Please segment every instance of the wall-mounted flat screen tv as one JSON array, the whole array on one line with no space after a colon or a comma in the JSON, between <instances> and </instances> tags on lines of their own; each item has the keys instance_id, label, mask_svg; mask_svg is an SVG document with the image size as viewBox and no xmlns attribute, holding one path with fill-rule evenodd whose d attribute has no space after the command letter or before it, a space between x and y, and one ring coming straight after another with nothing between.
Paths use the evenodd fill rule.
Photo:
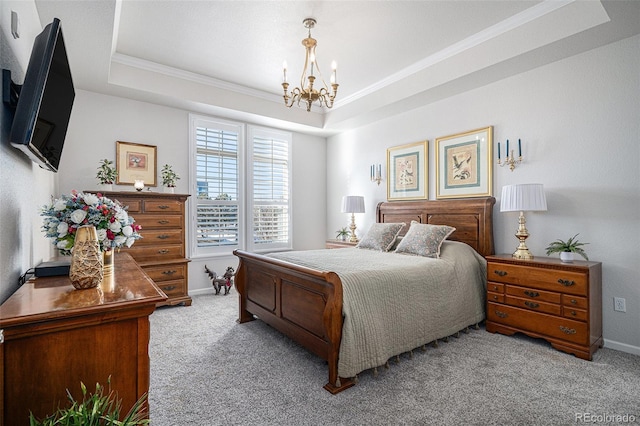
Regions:
<instances>
[{"instance_id":1,"label":"wall-mounted flat screen tv","mask_svg":"<svg viewBox=\"0 0 640 426\"><path fill-rule=\"evenodd\" d=\"M35 39L23 85L20 89L9 139L11 144L25 153L35 162L45 169L57 172L67 131L75 93L64 41L59 19L55 18Z\"/></svg>"}]
</instances>

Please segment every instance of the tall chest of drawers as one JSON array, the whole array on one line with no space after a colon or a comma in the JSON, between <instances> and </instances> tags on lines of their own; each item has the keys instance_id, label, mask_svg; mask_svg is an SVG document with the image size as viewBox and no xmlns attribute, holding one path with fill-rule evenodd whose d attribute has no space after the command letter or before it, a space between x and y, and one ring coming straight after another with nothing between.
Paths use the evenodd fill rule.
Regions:
<instances>
[{"instance_id":1,"label":"tall chest of drawers","mask_svg":"<svg viewBox=\"0 0 640 426\"><path fill-rule=\"evenodd\" d=\"M602 318L601 263L597 262L575 261L571 263L563 263L558 259L542 257L537 257L532 260L518 260L509 255L486 256L487 264L487 316L486 327L487 331L511 335L517 332L549 341L554 348L574 355L580 358L591 360L594 352L603 345L602 332Z\"/></svg>"},{"instance_id":2,"label":"tall chest of drawers","mask_svg":"<svg viewBox=\"0 0 640 426\"><path fill-rule=\"evenodd\" d=\"M105 196L118 201L128 208L128 213L135 219L135 223L142 226L140 233L143 238L136 241L133 246L122 250L128 252L163 292L168 296L167 300L158 305L174 305L178 304L191 305L191 299L188 295L188 264L190 260L185 257L186 249L185 219L186 215L185 206L188 195L150 192L103 192Z\"/></svg>"}]
</instances>

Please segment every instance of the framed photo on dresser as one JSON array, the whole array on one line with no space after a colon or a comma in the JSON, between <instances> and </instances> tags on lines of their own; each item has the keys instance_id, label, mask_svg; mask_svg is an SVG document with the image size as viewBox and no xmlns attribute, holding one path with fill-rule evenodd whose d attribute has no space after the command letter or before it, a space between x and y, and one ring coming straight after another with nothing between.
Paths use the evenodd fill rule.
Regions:
<instances>
[{"instance_id":1,"label":"framed photo on dresser","mask_svg":"<svg viewBox=\"0 0 640 426\"><path fill-rule=\"evenodd\" d=\"M437 138L435 143L436 163L436 199L492 196L492 126L477 129L453 135Z\"/></svg>"},{"instance_id":2,"label":"framed photo on dresser","mask_svg":"<svg viewBox=\"0 0 640 426\"><path fill-rule=\"evenodd\" d=\"M116 184L134 184L136 180L142 180L145 186L152 187L157 186L156 178L157 160L157 146L142 144L118 141L116 143L116 169L117 171Z\"/></svg>"}]
</instances>

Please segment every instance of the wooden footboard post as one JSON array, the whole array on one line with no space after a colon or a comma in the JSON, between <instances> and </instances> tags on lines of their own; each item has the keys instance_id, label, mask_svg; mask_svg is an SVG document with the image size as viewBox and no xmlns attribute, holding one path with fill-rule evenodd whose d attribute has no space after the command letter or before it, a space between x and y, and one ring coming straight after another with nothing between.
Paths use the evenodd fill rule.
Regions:
<instances>
[{"instance_id":1,"label":"wooden footboard post","mask_svg":"<svg viewBox=\"0 0 640 426\"><path fill-rule=\"evenodd\" d=\"M252 321L256 318L246 310L246 281L247 277L246 266L244 261L242 257L239 257L239 264L234 278L236 289L239 295L239 317L237 321L240 323L244 323L250 321ZM237 255L235 250L233 253Z\"/></svg>"},{"instance_id":2,"label":"wooden footboard post","mask_svg":"<svg viewBox=\"0 0 640 426\"><path fill-rule=\"evenodd\" d=\"M326 274L326 281L332 283L334 290L330 295L327 301L324 313L324 323L329 343L327 358L329 374L329 382L323 387L332 394L336 394L356 384L351 379L338 377L338 364L343 322L342 317L342 297L343 293L341 281L336 273L330 272Z\"/></svg>"}]
</instances>

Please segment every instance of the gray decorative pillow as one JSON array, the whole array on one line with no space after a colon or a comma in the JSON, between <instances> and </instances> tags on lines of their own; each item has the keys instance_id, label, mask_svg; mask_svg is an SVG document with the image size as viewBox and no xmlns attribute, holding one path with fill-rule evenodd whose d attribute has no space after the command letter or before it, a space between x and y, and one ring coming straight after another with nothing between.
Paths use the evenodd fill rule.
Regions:
<instances>
[{"instance_id":1,"label":"gray decorative pillow","mask_svg":"<svg viewBox=\"0 0 640 426\"><path fill-rule=\"evenodd\" d=\"M394 244L397 236L405 225L405 223L373 223L365 236L361 239L356 248L368 249L382 251L388 251Z\"/></svg>"},{"instance_id":2,"label":"gray decorative pillow","mask_svg":"<svg viewBox=\"0 0 640 426\"><path fill-rule=\"evenodd\" d=\"M396 253L409 254L434 258L439 258L441 245L444 240L456 230L456 228L444 225L438 225L422 224L413 220L409 229L404 237L395 250Z\"/></svg>"}]
</instances>

